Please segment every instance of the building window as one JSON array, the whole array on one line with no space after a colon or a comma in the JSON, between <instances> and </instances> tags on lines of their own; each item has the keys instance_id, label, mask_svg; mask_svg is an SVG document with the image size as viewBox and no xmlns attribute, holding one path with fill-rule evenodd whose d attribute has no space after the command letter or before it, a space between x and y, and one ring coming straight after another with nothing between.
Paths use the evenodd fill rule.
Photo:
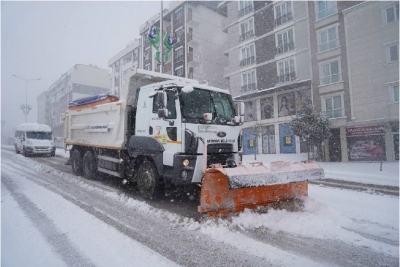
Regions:
<instances>
[{"instance_id":1,"label":"building window","mask_svg":"<svg viewBox=\"0 0 400 267\"><path fill-rule=\"evenodd\" d=\"M343 98L339 95L340 96L335 96L327 98L325 98L325 102L324 100L325 106L324 113L325 117L330 118L338 118L343 116L342 99Z\"/></svg>"},{"instance_id":2,"label":"building window","mask_svg":"<svg viewBox=\"0 0 400 267\"><path fill-rule=\"evenodd\" d=\"M322 30L318 32L318 52L322 52L333 49L338 47L339 42L338 41L338 30L337 26L333 26Z\"/></svg>"},{"instance_id":3,"label":"building window","mask_svg":"<svg viewBox=\"0 0 400 267\"><path fill-rule=\"evenodd\" d=\"M290 1L285 1L275 6L275 27L277 27L293 20L292 7L292 2Z\"/></svg>"},{"instance_id":4,"label":"building window","mask_svg":"<svg viewBox=\"0 0 400 267\"><path fill-rule=\"evenodd\" d=\"M327 85L335 83L341 81L340 65L340 61L337 59L334 60L329 62L325 62L321 63L320 68L320 84L323 85Z\"/></svg>"},{"instance_id":5,"label":"building window","mask_svg":"<svg viewBox=\"0 0 400 267\"><path fill-rule=\"evenodd\" d=\"M244 102L245 107L244 120L245 121L253 121L257 120L256 111L256 102L254 101L250 101L248 102Z\"/></svg>"},{"instance_id":6,"label":"building window","mask_svg":"<svg viewBox=\"0 0 400 267\"><path fill-rule=\"evenodd\" d=\"M253 1L247 1L241 0L237 3L239 4L239 9L238 16L239 18L253 11Z\"/></svg>"},{"instance_id":7,"label":"building window","mask_svg":"<svg viewBox=\"0 0 400 267\"><path fill-rule=\"evenodd\" d=\"M389 87L390 92L391 96L391 102L394 103L398 103L399 101L399 84L397 83L393 83L395 84L390 84Z\"/></svg>"},{"instance_id":8,"label":"building window","mask_svg":"<svg viewBox=\"0 0 400 267\"><path fill-rule=\"evenodd\" d=\"M150 47L147 47L144 52L144 60L146 61L150 60Z\"/></svg>"},{"instance_id":9,"label":"building window","mask_svg":"<svg viewBox=\"0 0 400 267\"><path fill-rule=\"evenodd\" d=\"M183 11L183 9L181 8L175 11L175 17L174 15L175 21L182 20L183 20L183 14L184 16Z\"/></svg>"},{"instance_id":10,"label":"building window","mask_svg":"<svg viewBox=\"0 0 400 267\"><path fill-rule=\"evenodd\" d=\"M391 6L391 7L385 9L384 11L384 15L386 24L388 24L399 20L399 3L395 3L397 4Z\"/></svg>"},{"instance_id":11,"label":"building window","mask_svg":"<svg viewBox=\"0 0 400 267\"><path fill-rule=\"evenodd\" d=\"M181 67L180 67L176 69L175 70L175 76L183 77L184 75L184 70L182 65Z\"/></svg>"},{"instance_id":12,"label":"building window","mask_svg":"<svg viewBox=\"0 0 400 267\"><path fill-rule=\"evenodd\" d=\"M189 67L188 74L188 78L193 79L194 75L194 68L193 67Z\"/></svg>"},{"instance_id":13,"label":"building window","mask_svg":"<svg viewBox=\"0 0 400 267\"><path fill-rule=\"evenodd\" d=\"M249 65L255 63L255 58L254 45L250 45L250 46L245 47L241 49L241 55L240 53L241 58L240 62L240 66L244 66Z\"/></svg>"},{"instance_id":14,"label":"building window","mask_svg":"<svg viewBox=\"0 0 400 267\"><path fill-rule=\"evenodd\" d=\"M184 60L183 47L176 49L174 53L175 62L177 63L182 61Z\"/></svg>"},{"instance_id":15,"label":"building window","mask_svg":"<svg viewBox=\"0 0 400 267\"><path fill-rule=\"evenodd\" d=\"M394 62L398 62L399 58L398 53L399 49L398 48L398 42L393 42L387 45L386 44L387 56L387 62L390 63Z\"/></svg>"},{"instance_id":16,"label":"building window","mask_svg":"<svg viewBox=\"0 0 400 267\"><path fill-rule=\"evenodd\" d=\"M239 42L244 41L250 38L254 37L254 22L253 18L250 19L240 24L240 31Z\"/></svg>"},{"instance_id":17,"label":"building window","mask_svg":"<svg viewBox=\"0 0 400 267\"><path fill-rule=\"evenodd\" d=\"M290 51L294 49L294 44L293 29L289 29L289 30L276 34L276 42L277 46L276 50L276 54L279 54L284 53Z\"/></svg>"},{"instance_id":18,"label":"building window","mask_svg":"<svg viewBox=\"0 0 400 267\"><path fill-rule=\"evenodd\" d=\"M176 41L178 43L184 40L184 28L182 27L179 28L175 30L174 38Z\"/></svg>"},{"instance_id":19,"label":"building window","mask_svg":"<svg viewBox=\"0 0 400 267\"><path fill-rule=\"evenodd\" d=\"M295 64L294 59L289 59L287 60L286 60L278 62L278 74L279 82L282 83L292 81L296 79L296 77Z\"/></svg>"},{"instance_id":20,"label":"building window","mask_svg":"<svg viewBox=\"0 0 400 267\"><path fill-rule=\"evenodd\" d=\"M129 53L123 57L123 63L124 65L130 63L132 60L132 52Z\"/></svg>"},{"instance_id":21,"label":"building window","mask_svg":"<svg viewBox=\"0 0 400 267\"><path fill-rule=\"evenodd\" d=\"M148 65L145 65L144 69L147 70L151 70L150 65L151 64L146 64Z\"/></svg>"},{"instance_id":22,"label":"building window","mask_svg":"<svg viewBox=\"0 0 400 267\"><path fill-rule=\"evenodd\" d=\"M241 85L242 92L247 92L251 91L256 90L256 74L254 69L253 71L247 72L242 74L242 87Z\"/></svg>"},{"instance_id":23,"label":"building window","mask_svg":"<svg viewBox=\"0 0 400 267\"><path fill-rule=\"evenodd\" d=\"M337 13L337 1L319 1L316 3L317 7L317 20L321 20L322 19Z\"/></svg>"}]
</instances>

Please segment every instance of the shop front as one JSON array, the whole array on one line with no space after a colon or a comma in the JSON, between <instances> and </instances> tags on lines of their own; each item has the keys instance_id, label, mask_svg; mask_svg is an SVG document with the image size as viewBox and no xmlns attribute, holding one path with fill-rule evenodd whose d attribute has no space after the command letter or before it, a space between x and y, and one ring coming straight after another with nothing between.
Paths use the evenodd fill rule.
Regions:
<instances>
[{"instance_id":1,"label":"shop front","mask_svg":"<svg viewBox=\"0 0 400 267\"><path fill-rule=\"evenodd\" d=\"M350 127L346 128L346 132L348 152L348 157L350 161L375 161L386 160L385 139L385 127L382 125L378 125L376 126L354 127Z\"/></svg>"}]
</instances>

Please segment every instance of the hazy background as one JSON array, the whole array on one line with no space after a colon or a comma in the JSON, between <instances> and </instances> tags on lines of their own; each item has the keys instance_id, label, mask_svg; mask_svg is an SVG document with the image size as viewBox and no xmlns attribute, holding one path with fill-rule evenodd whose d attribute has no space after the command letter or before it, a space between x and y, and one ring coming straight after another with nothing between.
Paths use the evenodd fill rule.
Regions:
<instances>
[{"instance_id":1,"label":"hazy background","mask_svg":"<svg viewBox=\"0 0 400 267\"><path fill-rule=\"evenodd\" d=\"M27 122L37 122L37 96L48 89L61 75L70 69L76 64L92 64L109 71L108 60L122 50L132 40L139 37L139 27L155 14L160 12L161 1L98 2L6 2L2 1L1 6L1 107L2 133L10 133L15 126L24 122L25 118L20 106L25 103L25 81L12 76L13 74L28 79L40 78L40 81L33 81L28 83L28 104L32 106L27 118ZM164 8L169 8L169 1L163 1Z\"/></svg>"}]
</instances>

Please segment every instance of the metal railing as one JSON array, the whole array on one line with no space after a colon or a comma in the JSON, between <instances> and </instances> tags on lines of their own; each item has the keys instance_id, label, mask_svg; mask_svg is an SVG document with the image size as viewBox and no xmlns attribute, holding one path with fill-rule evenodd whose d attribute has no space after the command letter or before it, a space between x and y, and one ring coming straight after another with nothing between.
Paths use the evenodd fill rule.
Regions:
<instances>
[{"instance_id":1,"label":"metal railing","mask_svg":"<svg viewBox=\"0 0 400 267\"><path fill-rule=\"evenodd\" d=\"M254 31L252 30L250 31L249 31L245 33L240 35L239 38L239 42L241 42L251 38L254 37Z\"/></svg>"},{"instance_id":2,"label":"metal railing","mask_svg":"<svg viewBox=\"0 0 400 267\"><path fill-rule=\"evenodd\" d=\"M343 117L343 110L345 109L334 109L336 110L331 110L322 112L323 116L327 118L336 118Z\"/></svg>"},{"instance_id":3,"label":"metal railing","mask_svg":"<svg viewBox=\"0 0 400 267\"><path fill-rule=\"evenodd\" d=\"M292 81L296 79L296 73L294 72L289 72L289 73L278 76L278 79L280 83L282 83Z\"/></svg>"},{"instance_id":4,"label":"metal railing","mask_svg":"<svg viewBox=\"0 0 400 267\"><path fill-rule=\"evenodd\" d=\"M238 11L238 18L239 18L253 11L253 5L249 5L244 8Z\"/></svg>"},{"instance_id":5,"label":"metal railing","mask_svg":"<svg viewBox=\"0 0 400 267\"><path fill-rule=\"evenodd\" d=\"M339 82L340 80L341 82L341 73L336 73L338 74L334 74L327 76L325 76L320 78L320 85L327 85Z\"/></svg>"},{"instance_id":6,"label":"metal railing","mask_svg":"<svg viewBox=\"0 0 400 267\"><path fill-rule=\"evenodd\" d=\"M277 27L293 20L293 14L290 12L275 19L275 27Z\"/></svg>"},{"instance_id":7,"label":"metal railing","mask_svg":"<svg viewBox=\"0 0 400 267\"><path fill-rule=\"evenodd\" d=\"M241 60L240 62L240 66L248 66L246 65L254 64L255 62L255 58L256 57L252 56Z\"/></svg>"},{"instance_id":8,"label":"metal railing","mask_svg":"<svg viewBox=\"0 0 400 267\"><path fill-rule=\"evenodd\" d=\"M290 51L294 49L294 42L288 42L290 43L286 43L279 47L276 47L276 54L280 54Z\"/></svg>"},{"instance_id":9,"label":"metal railing","mask_svg":"<svg viewBox=\"0 0 400 267\"><path fill-rule=\"evenodd\" d=\"M250 84L242 85L241 88L242 92L246 92L254 90L256 90L256 83L248 83Z\"/></svg>"},{"instance_id":10,"label":"metal railing","mask_svg":"<svg viewBox=\"0 0 400 267\"><path fill-rule=\"evenodd\" d=\"M184 57L184 55L177 55L179 56L175 56L175 62L179 62L183 61Z\"/></svg>"},{"instance_id":11,"label":"metal railing","mask_svg":"<svg viewBox=\"0 0 400 267\"><path fill-rule=\"evenodd\" d=\"M338 39L336 39L329 41L329 42L318 45L318 52L323 52L338 47Z\"/></svg>"}]
</instances>

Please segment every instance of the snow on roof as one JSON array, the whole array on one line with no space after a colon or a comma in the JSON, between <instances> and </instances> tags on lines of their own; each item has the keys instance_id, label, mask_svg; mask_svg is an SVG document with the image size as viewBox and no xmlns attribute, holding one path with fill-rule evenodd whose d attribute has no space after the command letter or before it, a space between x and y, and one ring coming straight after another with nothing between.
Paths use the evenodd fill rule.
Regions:
<instances>
[{"instance_id":1,"label":"snow on roof","mask_svg":"<svg viewBox=\"0 0 400 267\"><path fill-rule=\"evenodd\" d=\"M23 131L31 131L46 132L50 132L52 131L50 127L51 126L45 125L47 124L29 123L24 123L17 126L16 130Z\"/></svg>"}]
</instances>

